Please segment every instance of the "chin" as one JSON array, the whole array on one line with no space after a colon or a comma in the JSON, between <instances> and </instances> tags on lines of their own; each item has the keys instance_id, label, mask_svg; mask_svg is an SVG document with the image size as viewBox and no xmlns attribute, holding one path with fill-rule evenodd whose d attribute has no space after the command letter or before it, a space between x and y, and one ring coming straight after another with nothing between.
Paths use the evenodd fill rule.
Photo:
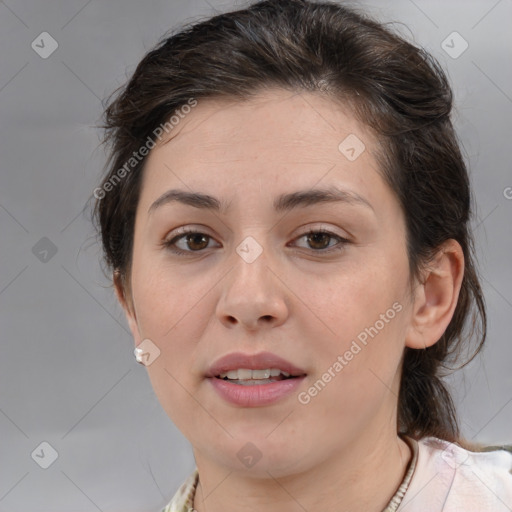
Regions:
<instances>
[{"instance_id":1,"label":"chin","mask_svg":"<svg viewBox=\"0 0 512 512\"><path fill-rule=\"evenodd\" d=\"M271 477L282 478L298 473L307 472L315 461L310 460L310 454L314 453L305 446L301 446L299 441L288 438L288 440L278 436L271 440L267 437L270 430L253 437L246 432L238 437L235 432L231 432L234 437L227 442L216 444L214 452L210 449L210 456L215 458L218 464L226 467L227 471L232 471L256 478L267 479Z\"/></svg>"}]
</instances>

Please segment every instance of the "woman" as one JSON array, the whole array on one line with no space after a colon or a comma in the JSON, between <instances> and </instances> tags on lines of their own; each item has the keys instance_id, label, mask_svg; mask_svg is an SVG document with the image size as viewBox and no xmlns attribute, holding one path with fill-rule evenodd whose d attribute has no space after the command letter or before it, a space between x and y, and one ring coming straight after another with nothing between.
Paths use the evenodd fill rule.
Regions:
<instances>
[{"instance_id":1,"label":"woman","mask_svg":"<svg viewBox=\"0 0 512 512\"><path fill-rule=\"evenodd\" d=\"M446 76L432 57L364 16L339 5L298 0L268 1L192 25L161 43L143 58L129 82L105 109L106 142L112 144L107 174L95 192L97 217L115 288L134 337L136 359L147 367L153 388L167 414L191 443L197 467L164 510L168 511L275 510L453 511L512 510L512 455L504 450L471 453L460 435L453 403L440 377L470 341L468 326L477 341L476 354L486 338L485 305L475 268L469 222L471 207L468 174L449 118L453 99Z\"/></svg>"}]
</instances>

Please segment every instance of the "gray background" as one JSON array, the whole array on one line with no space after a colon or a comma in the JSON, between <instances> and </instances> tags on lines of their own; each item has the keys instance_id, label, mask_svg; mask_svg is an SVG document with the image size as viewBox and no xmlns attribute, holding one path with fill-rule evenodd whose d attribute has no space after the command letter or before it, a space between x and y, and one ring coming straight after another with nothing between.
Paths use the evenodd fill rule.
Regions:
<instances>
[{"instance_id":1,"label":"gray background","mask_svg":"<svg viewBox=\"0 0 512 512\"><path fill-rule=\"evenodd\" d=\"M0 512L32 511L158 511L195 466L190 447L159 406L144 369L133 360L133 343L123 316L99 264L100 249L84 209L106 160L95 127L101 116L101 101L133 72L137 63L167 30L187 21L233 8L237 3L211 0L132 1L107 0L8 0L0 3L0 177L1 272L0 277L1 343L0 372ZM512 198L512 175L509 162L512 104L511 30L512 1L447 1L401 0L390 2L358 2L381 21L399 22L395 27L437 56L448 72L456 94L455 122L468 158L477 205L474 223L483 284L489 311L489 339L484 355L452 379L465 437L489 443L512 442L512 389L510 319L512 312L512 273L510 269ZM449 57L440 44L455 30L470 44L458 58ZM60 46L45 60L30 45L44 30L50 33ZM46 471L30 455L40 453L39 462L51 455L49 449L36 449L45 440L58 452L58 458ZM448 41L458 51L461 40Z\"/></svg>"}]
</instances>

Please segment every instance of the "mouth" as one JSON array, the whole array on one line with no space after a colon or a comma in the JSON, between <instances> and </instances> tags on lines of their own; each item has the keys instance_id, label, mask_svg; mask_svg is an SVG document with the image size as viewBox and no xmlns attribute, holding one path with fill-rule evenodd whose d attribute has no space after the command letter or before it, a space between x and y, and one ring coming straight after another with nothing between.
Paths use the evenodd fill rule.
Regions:
<instances>
[{"instance_id":1,"label":"mouth","mask_svg":"<svg viewBox=\"0 0 512 512\"><path fill-rule=\"evenodd\" d=\"M274 354L266 352L255 354L232 353L222 357L213 364L205 375L207 381L211 384L213 389L225 402L238 407L260 407L269 406L291 398L303 384L307 374L306 371L294 365L290 362Z\"/></svg>"},{"instance_id":2,"label":"mouth","mask_svg":"<svg viewBox=\"0 0 512 512\"><path fill-rule=\"evenodd\" d=\"M207 378L213 378L244 386L258 385L262 385L303 377L307 374L303 369L299 368L288 361L276 355L269 352L263 352L256 354L246 354L240 353L232 353L222 357L213 363L206 375Z\"/></svg>"},{"instance_id":3,"label":"mouth","mask_svg":"<svg viewBox=\"0 0 512 512\"><path fill-rule=\"evenodd\" d=\"M236 384L247 386L254 385L263 385L299 377L300 375L292 375L285 371L278 368L260 369L256 369L240 368L242 369L231 370L215 376L215 378L230 382Z\"/></svg>"}]
</instances>

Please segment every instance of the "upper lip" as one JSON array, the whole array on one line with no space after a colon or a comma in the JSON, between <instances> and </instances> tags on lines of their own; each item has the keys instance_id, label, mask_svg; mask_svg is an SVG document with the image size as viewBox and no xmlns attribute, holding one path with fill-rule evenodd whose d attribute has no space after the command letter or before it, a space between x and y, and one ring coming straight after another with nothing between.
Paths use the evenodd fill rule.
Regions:
<instances>
[{"instance_id":1,"label":"upper lip","mask_svg":"<svg viewBox=\"0 0 512 512\"><path fill-rule=\"evenodd\" d=\"M270 352L263 352L256 354L248 354L237 352L225 355L214 362L207 371L206 377L216 377L231 370L243 369L261 370L274 368L282 370L288 373L292 376L299 376L307 374L303 369L297 367L288 361Z\"/></svg>"}]
</instances>

